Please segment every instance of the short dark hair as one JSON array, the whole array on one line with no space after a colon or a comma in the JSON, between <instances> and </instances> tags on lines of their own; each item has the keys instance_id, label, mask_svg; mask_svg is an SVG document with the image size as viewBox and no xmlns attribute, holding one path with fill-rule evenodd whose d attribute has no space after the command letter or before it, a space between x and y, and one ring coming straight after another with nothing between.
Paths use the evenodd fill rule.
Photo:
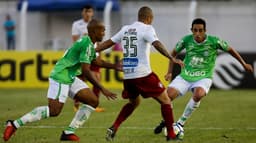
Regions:
<instances>
[{"instance_id":1,"label":"short dark hair","mask_svg":"<svg viewBox=\"0 0 256 143\"><path fill-rule=\"evenodd\" d=\"M194 24L203 24L205 30L206 28L206 23L204 19L200 18L195 18L197 19L194 19L192 23L191 28L192 29Z\"/></svg>"},{"instance_id":2,"label":"short dark hair","mask_svg":"<svg viewBox=\"0 0 256 143\"><path fill-rule=\"evenodd\" d=\"M82 9L94 9L93 6L89 5L84 5Z\"/></svg>"},{"instance_id":3,"label":"short dark hair","mask_svg":"<svg viewBox=\"0 0 256 143\"><path fill-rule=\"evenodd\" d=\"M151 8L146 6L144 6L140 8L138 12L138 19L139 21L144 20L148 17L154 16L153 15L153 13Z\"/></svg>"}]
</instances>

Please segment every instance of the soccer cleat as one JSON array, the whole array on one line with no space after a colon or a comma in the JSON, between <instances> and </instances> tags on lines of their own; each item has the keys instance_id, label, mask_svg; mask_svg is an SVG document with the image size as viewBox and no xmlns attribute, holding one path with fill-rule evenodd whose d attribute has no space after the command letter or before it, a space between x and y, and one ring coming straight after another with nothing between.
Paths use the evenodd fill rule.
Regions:
<instances>
[{"instance_id":1,"label":"soccer cleat","mask_svg":"<svg viewBox=\"0 0 256 143\"><path fill-rule=\"evenodd\" d=\"M114 128L115 127L111 127L107 129L106 136L106 140L109 141L113 141L114 137L115 137L116 131Z\"/></svg>"},{"instance_id":2,"label":"soccer cleat","mask_svg":"<svg viewBox=\"0 0 256 143\"><path fill-rule=\"evenodd\" d=\"M165 126L165 122L162 120L158 126L154 129L154 133L157 134L161 133L163 129Z\"/></svg>"},{"instance_id":3,"label":"soccer cleat","mask_svg":"<svg viewBox=\"0 0 256 143\"><path fill-rule=\"evenodd\" d=\"M104 112L106 110L104 108L100 107L96 107L95 112Z\"/></svg>"},{"instance_id":4,"label":"soccer cleat","mask_svg":"<svg viewBox=\"0 0 256 143\"><path fill-rule=\"evenodd\" d=\"M174 131L176 135L176 138L179 140L183 140L184 136L184 128L183 130L184 125L180 124L182 123L177 122L173 124Z\"/></svg>"},{"instance_id":5,"label":"soccer cleat","mask_svg":"<svg viewBox=\"0 0 256 143\"><path fill-rule=\"evenodd\" d=\"M185 126L181 124L182 123L176 122L176 124L177 124L183 128Z\"/></svg>"},{"instance_id":6,"label":"soccer cleat","mask_svg":"<svg viewBox=\"0 0 256 143\"><path fill-rule=\"evenodd\" d=\"M3 136L4 141L8 141L13 134L14 134L17 129L14 125L13 122L13 120L10 120L6 121L6 126Z\"/></svg>"},{"instance_id":7,"label":"soccer cleat","mask_svg":"<svg viewBox=\"0 0 256 143\"><path fill-rule=\"evenodd\" d=\"M60 139L62 141L79 141L80 139L77 135L73 134L67 134L63 131L61 136Z\"/></svg>"}]
</instances>

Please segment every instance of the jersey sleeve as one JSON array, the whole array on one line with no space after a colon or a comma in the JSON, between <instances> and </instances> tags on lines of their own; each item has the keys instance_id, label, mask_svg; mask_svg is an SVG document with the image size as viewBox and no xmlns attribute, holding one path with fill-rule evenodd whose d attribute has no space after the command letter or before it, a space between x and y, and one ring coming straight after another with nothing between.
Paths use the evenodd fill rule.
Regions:
<instances>
[{"instance_id":1,"label":"jersey sleeve","mask_svg":"<svg viewBox=\"0 0 256 143\"><path fill-rule=\"evenodd\" d=\"M228 48L229 46L227 42L217 37L216 38L217 48L223 50L224 51L228 51Z\"/></svg>"},{"instance_id":2,"label":"jersey sleeve","mask_svg":"<svg viewBox=\"0 0 256 143\"><path fill-rule=\"evenodd\" d=\"M71 34L74 35L79 35L79 30L76 25L77 25L75 21L72 25L72 29Z\"/></svg>"},{"instance_id":3,"label":"jersey sleeve","mask_svg":"<svg viewBox=\"0 0 256 143\"><path fill-rule=\"evenodd\" d=\"M123 35L124 27L112 37L111 36L111 40L115 43L120 43L121 41L121 39Z\"/></svg>"},{"instance_id":4,"label":"jersey sleeve","mask_svg":"<svg viewBox=\"0 0 256 143\"><path fill-rule=\"evenodd\" d=\"M156 34L155 30L152 26L148 26L150 27L146 28L144 35L144 39L150 43L152 44L154 41L159 40Z\"/></svg>"},{"instance_id":5,"label":"jersey sleeve","mask_svg":"<svg viewBox=\"0 0 256 143\"><path fill-rule=\"evenodd\" d=\"M175 51L178 53L179 53L185 48L184 43L184 38L182 39L178 42L177 43L175 47Z\"/></svg>"},{"instance_id":6,"label":"jersey sleeve","mask_svg":"<svg viewBox=\"0 0 256 143\"><path fill-rule=\"evenodd\" d=\"M95 59L96 57L96 53L94 48L92 44L89 43L91 42L87 42L90 40L82 38L81 41L79 39L78 43L80 48L81 46L81 51L80 53L79 60L82 64L83 63L91 64L91 61Z\"/></svg>"}]
</instances>

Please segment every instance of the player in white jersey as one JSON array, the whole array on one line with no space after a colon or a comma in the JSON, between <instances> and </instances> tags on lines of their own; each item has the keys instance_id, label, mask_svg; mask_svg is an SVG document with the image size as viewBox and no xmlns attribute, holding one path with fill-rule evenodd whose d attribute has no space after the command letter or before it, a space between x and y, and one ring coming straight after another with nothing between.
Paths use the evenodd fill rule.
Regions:
<instances>
[{"instance_id":1,"label":"player in white jersey","mask_svg":"<svg viewBox=\"0 0 256 143\"><path fill-rule=\"evenodd\" d=\"M91 20L94 14L94 10L92 6L86 5L88 6L84 6L82 12L82 19L80 19L76 21L73 22L72 27L72 38L73 42L74 42L83 36L88 34L87 27L88 24Z\"/></svg>"},{"instance_id":2,"label":"player in white jersey","mask_svg":"<svg viewBox=\"0 0 256 143\"><path fill-rule=\"evenodd\" d=\"M73 22L72 29L72 38L73 42L74 42L85 35L89 34L88 33L87 28L88 23L90 22L94 15L94 10L92 6L88 5L87 5L83 7L82 14L82 19L76 20L78 21ZM98 81L100 81L101 78L100 73L100 67L93 64L92 64L90 68L93 74L97 80ZM99 97L100 91L98 87L93 86L93 91L96 96ZM77 111L79 107L79 103L76 99L74 102L74 110ZM104 111L104 108L97 107L95 110L96 112L100 112ZM98 59L99 58L100 60L100 54L98 53L96 53Z\"/></svg>"},{"instance_id":3,"label":"player in white jersey","mask_svg":"<svg viewBox=\"0 0 256 143\"><path fill-rule=\"evenodd\" d=\"M151 97L158 101L161 105L162 116L165 120L167 127L168 133L167 140L175 139L176 137L172 125L174 120L172 111L171 102L167 95L165 88L157 76L151 69L150 64L150 48L152 44L160 53L168 58L175 63L183 65L183 62L174 58L169 54L167 50L159 40L156 35L156 32L151 24L153 20L153 14L152 10L148 7L144 6L145 7L141 7L138 13L138 21L137 21L130 25L125 26L115 35L110 39L104 42L96 48L96 51L100 51L108 48L112 46L116 43L121 43L123 50L123 55L124 85L124 89L122 94L122 98L129 99L128 103L124 105L118 116L112 126L107 130L107 134L106 139L109 141L113 139L121 123L129 117L140 103L139 94L144 98Z\"/></svg>"},{"instance_id":4,"label":"player in white jersey","mask_svg":"<svg viewBox=\"0 0 256 143\"><path fill-rule=\"evenodd\" d=\"M150 65L149 57L150 53L150 47L152 46L149 44L159 40L152 25L148 25L142 22L138 21L137 21L133 23L133 24L125 26L114 36L110 39L115 43L121 43L124 49L124 57L123 61L124 75L124 79L132 79L137 78L144 77L148 75L152 72Z\"/></svg>"}]
</instances>

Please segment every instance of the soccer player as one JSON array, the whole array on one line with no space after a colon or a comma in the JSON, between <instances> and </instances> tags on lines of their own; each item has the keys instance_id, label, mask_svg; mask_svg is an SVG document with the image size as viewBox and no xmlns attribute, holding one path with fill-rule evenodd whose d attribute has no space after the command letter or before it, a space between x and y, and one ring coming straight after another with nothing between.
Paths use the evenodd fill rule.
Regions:
<instances>
[{"instance_id":1,"label":"soccer player","mask_svg":"<svg viewBox=\"0 0 256 143\"><path fill-rule=\"evenodd\" d=\"M82 12L82 18L73 22L72 27L72 39L74 43L76 41L85 35L89 35L88 34L87 26L88 24L92 19L94 15L94 10L92 6L88 5L87 5L83 7Z\"/></svg>"},{"instance_id":2,"label":"soccer player","mask_svg":"<svg viewBox=\"0 0 256 143\"><path fill-rule=\"evenodd\" d=\"M82 12L82 18L78 20L73 22L72 27L72 38L73 42L77 41L77 40L85 35L88 35L87 26L89 22L90 22L94 15L94 10L92 6L91 5L87 5L83 7ZM92 74L96 77L97 81L100 81L101 78L100 67L94 64L91 64L90 68L92 72ZM92 89L95 95L99 98L100 90L100 89L95 86L93 86L93 89ZM79 107L79 102L78 100L74 100L74 110L77 111ZM97 107L95 110L97 112L103 112L104 110L104 108ZM99 58L100 60L100 53L96 53L98 59Z\"/></svg>"},{"instance_id":3,"label":"soccer player","mask_svg":"<svg viewBox=\"0 0 256 143\"><path fill-rule=\"evenodd\" d=\"M105 34L105 28L102 22L96 20L92 20L88 25L88 36L85 36L73 43L71 47L66 51L64 55L56 64L50 74L49 79L49 85L47 97L48 99L48 105L44 106L40 106L35 108L30 112L19 118L13 121L9 119L3 135L3 140L8 141L18 128L29 122L34 122L39 120L57 116L59 115L68 96L73 99L79 100L82 104L76 113L73 119L70 124L62 133L60 140L75 141L79 141L79 137L74 134L77 128L81 127L98 105L99 102L98 99L83 80L85 78L100 89L105 96L109 99L115 99L116 95L105 88L98 82L92 74L90 68L90 64L94 63L103 67L107 68L111 68L121 70L120 65L116 64L111 64L101 60L96 60L96 54L94 46L94 42L100 42ZM81 74L80 78L76 77Z\"/></svg>"},{"instance_id":4,"label":"soccer player","mask_svg":"<svg viewBox=\"0 0 256 143\"><path fill-rule=\"evenodd\" d=\"M176 139L176 136L173 130L172 124L174 120L172 111L171 102L167 95L167 93L164 86L161 82L156 74L151 70L149 58L151 45L153 45L160 53L168 58L175 63L183 65L183 62L172 57L164 46L159 40L152 25L151 24L153 20L153 13L151 8L144 6L139 9L138 14L138 21L134 22L133 24L122 27L122 29L110 39L104 42L97 47L95 51L100 51L108 48L112 46L116 43L121 43L123 50L123 60L124 82L123 80L124 88L121 96L125 99L129 99L128 103L124 105L117 118L111 127L107 129L107 133L106 138L109 141L113 140L116 133L118 129L122 122L126 120L133 112L139 104L140 100L139 95L140 95L144 98L153 98L161 104L161 109L162 115L166 123L168 133L167 140Z\"/></svg>"},{"instance_id":5,"label":"soccer player","mask_svg":"<svg viewBox=\"0 0 256 143\"><path fill-rule=\"evenodd\" d=\"M247 64L236 50L229 46L227 42L215 36L210 35L206 34L206 23L204 19L198 18L193 20L191 30L193 34L187 35L184 37L176 44L176 48L170 53L174 57L184 49L186 50L184 62L186 67L182 69L180 74L170 83L167 90L169 98L173 101L176 97L180 96L184 96L187 91L192 91L193 95L187 104L184 111L182 115L177 122L179 126L184 126L187 120L195 110L199 107L201 99L206 96L209 91L212 84L212 78L213 72L218 50L221 50L227 52L240 62L246 71L251 72L253 71L251 64ZM174 63L170 62L167 74L165 76L165 80L170 80L172 77L173 64ZM163 120L154 130L155 134L160 133L165 126L166 123Z\"/></svg>"}]
</instances>

